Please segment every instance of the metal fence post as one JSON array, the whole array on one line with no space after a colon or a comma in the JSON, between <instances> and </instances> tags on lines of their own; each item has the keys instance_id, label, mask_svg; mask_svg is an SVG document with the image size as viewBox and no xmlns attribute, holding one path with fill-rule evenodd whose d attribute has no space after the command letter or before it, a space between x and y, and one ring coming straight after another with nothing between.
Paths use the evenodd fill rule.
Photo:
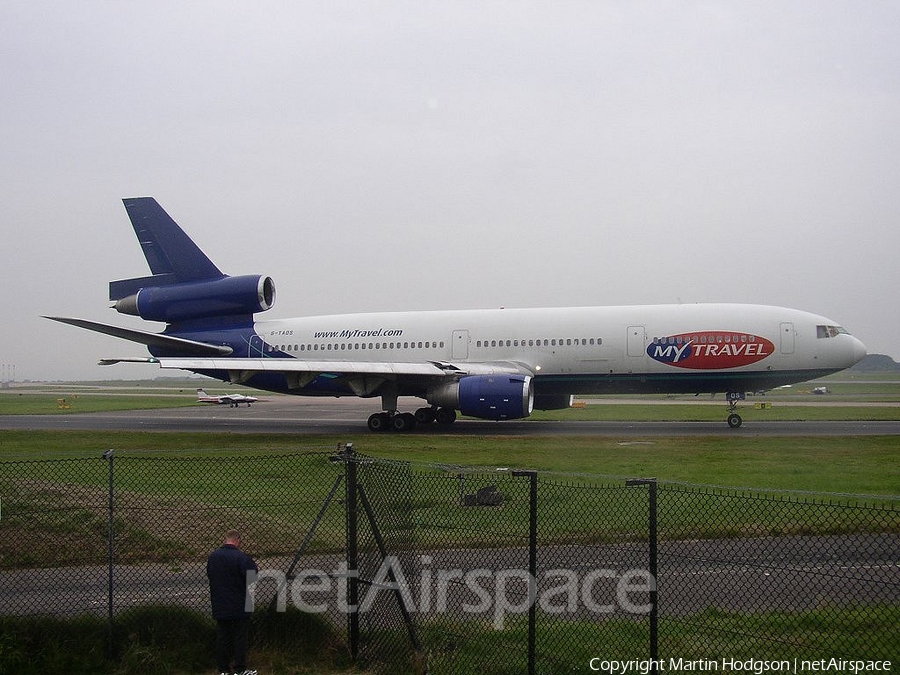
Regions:
<instances>
[{"instance_id":1,"label":"metal fence post","mask_svg":"<svg viewBox=\"0 0 900 675\"><path fill-rule=\"evenodd\" d=\"M347 593L348 619L348 634L351 656L354 661L358 658L359 641L358 556L358 514L357 491L357 466L352 442L345 445L344 456L346 479L347 554L347 572L348 576Z\"/></svg>"},{"instance_id":2,"label":"metal fence post","mask_svg":"<svg viewBox=\"0 0 900 675\"><path fill-rule=\"evenodd\" d=\"M114 541L115 537L114 522L114 451L110 449L104 452L102 456L108 462L108 550L107 554L108 562L108 655L111 661L114 654L113 614L114 610Z\"/></svg>"},{"instance_id":3,"label":"metal fence post","mask_svg":"<svg viewBox=\"0 0 900 675\"><path fill-rule=\"evenodd\" d=\"M658 483L656 477L646 479L635 479L626 481L627 486L647 485L649 489L648 499L649 503L649 544L648 559L649 571L652 578L652 587L649 593L650 605L650 644L651 672L655 674L657 670L656 665L659 659L658 646L658 585L657 581L658 563L658 528L657 491Z\"/></svg>"},{"instance_id":4,"label":"metal fence post","mask_svg":"<svg viewBox=\"0 0 900 675\"><path fill-rule=\"evenodd\" d=\"M536 663L536 587L537 561L537 507L538 495L537 472L533 470L512 471L513 477L529 477L529 586L528 590L529 604L528 629L528 675L534 675Z\"/></svg>"}]
</instances>

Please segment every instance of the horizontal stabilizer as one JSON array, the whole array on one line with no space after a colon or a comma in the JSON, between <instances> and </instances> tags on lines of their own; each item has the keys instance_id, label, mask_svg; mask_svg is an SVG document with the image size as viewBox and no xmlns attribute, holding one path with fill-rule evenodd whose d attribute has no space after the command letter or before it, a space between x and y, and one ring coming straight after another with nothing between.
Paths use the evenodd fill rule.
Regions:
<instances>
[{"instance_id":1,"label":"horizontal stabilizer","mask_svg":"<svg viewBox=\"0 0 900 675\"><path fill-rule=\"evenodd\" d=\"M161 274L145 277L126 279L109 282L109 300L116 301L134 295L143 288L150 287L157 287L178 284L180 279L174 274Z\"/></svg>"},{"instance_id":2,"label":"horizontal stabilizer","mask_svg":"<svg viewBox=\"0 0 900 675\"><path fill-rule=\"evenodd\" d=\"M124 339L152 347L156 347L177 350L185 355L206 356L229 356L233 351L231 347L216 345L159 334L131 329L75 318L45 316L44 318Z\"/></svg>"}]
</instances>

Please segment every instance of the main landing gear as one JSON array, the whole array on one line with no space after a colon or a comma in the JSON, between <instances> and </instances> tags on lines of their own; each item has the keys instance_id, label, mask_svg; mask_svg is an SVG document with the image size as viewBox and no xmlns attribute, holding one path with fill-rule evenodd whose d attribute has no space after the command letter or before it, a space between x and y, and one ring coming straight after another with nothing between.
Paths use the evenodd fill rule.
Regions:
<instances>
[{"instance_id":1,"label":"main landing gear","mask_svg":"<svg viewBox=\"0 0 900 675\"><path fill-rule=\"evenodd\" d=\"M415 413L400 413L396 411L387 411L371 415L368 419L367 425L370 431L383 431L406 432L414 430L420 424L428 424L436 422L442 425L448 425L454 422L456 418L456 411L452 408L423 407L418 409Z\"/></svg>"},{"instance_id":2,"label":"main landing gear","mask_svg":"<svg viewBox=\"0 0 900 675\"><path fill-rule=\"evenodd\" d=\"M726 397L728 401L729 409L728 407L729 413L727 417L727 423L730 428L739 428L742 424L742 418L737 412L737 405L738 401L745 400L746 396L744 392L727 392Z\"/></svg>"}]
</instances>

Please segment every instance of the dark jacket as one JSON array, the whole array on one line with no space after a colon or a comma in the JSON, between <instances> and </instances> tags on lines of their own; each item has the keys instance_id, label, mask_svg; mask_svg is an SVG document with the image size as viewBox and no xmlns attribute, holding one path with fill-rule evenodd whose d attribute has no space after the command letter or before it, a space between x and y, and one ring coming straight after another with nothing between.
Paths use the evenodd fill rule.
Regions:
<instances>
[{"instance_id":1,"label":"dark jacket","mask_svg":"<svg viewBox=\"0 0 900 675\"><path fill-rule=\"evenodd\" d=\"M252 558L232 544L225 544L211 553L207 562L207 575L209 580L212 611L214 619L236 619L248 617L249 613L245 611L247 580L247 574L250 570L258 571L258 567Z\"/></svg>"}]
</instances>

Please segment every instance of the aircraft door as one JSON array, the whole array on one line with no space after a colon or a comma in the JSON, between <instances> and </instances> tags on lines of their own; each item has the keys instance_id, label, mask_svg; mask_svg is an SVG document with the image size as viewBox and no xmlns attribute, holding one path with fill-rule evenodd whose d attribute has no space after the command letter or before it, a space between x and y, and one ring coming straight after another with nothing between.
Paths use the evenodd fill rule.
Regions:
<instances>
[{"instance_id":1,"label":"aircraft door","mask_svg":"<svg viewBox=\"0 0 900 675\"><path fill-rule=\"evenodd\" d=\"M451 338L451 359L468 359L469 341L469 330L453 330Z\"/></svg>"},{"instance_id":2,"label":"aircraft door","mask_svg":"<svg viewBox=\"0 0 900 675\"><path fill-rule=\"evenodd\" d=\"M645 355L646 331L644 325L636 325L627 327L627 355L630 357L640 357Z\"/></svg>"},{"instance_id":3,"label":"aircraft door","mask_svg":"<svg viewBox=\"0 0 900 675\"><path fill-rule=\"evenodd\" d=\"M790 322L785 322L780 324L780 349L782 354L793 354L795 350L795 337L794 324Z\"/></svg>"},{"instance_id":4,"label":"aircraft door","mask_svg":"<svg viewBox=\"0 0 900 675\"><path fill-rule=\"evenodd\" d=\"M250 339L248 349L248 358L260 358L264 357L264 349L265 345L261 337L257 334L253 334Z\"/></svg>"}]
</instances>

